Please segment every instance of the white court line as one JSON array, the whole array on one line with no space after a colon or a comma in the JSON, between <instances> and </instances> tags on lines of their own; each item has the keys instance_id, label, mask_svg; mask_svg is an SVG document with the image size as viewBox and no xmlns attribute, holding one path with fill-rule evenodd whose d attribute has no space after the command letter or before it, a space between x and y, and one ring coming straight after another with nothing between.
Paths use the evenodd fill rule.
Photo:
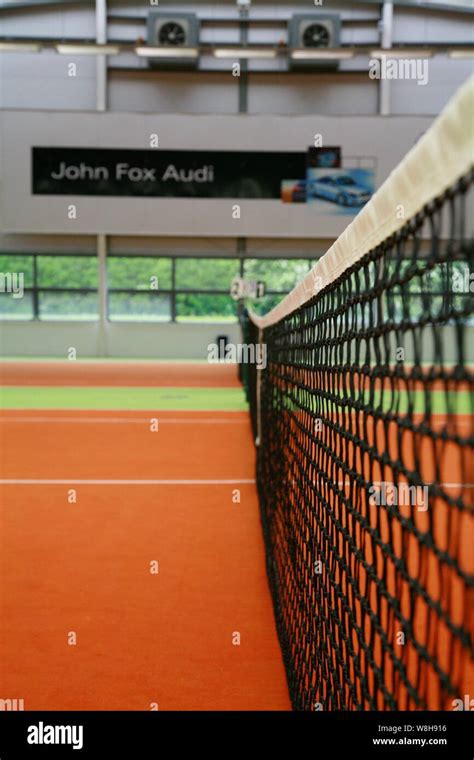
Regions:
<instances>
[{"instance_id":1,"label":"white court line","mask_svg":"<svg viewBox=\"0 0 474 760\"><path fill-rule=\"evenodd\" d=\"M0 485L67 485L71 484L92 485L221 485L244 484L256 484L255 479L225 479L223 480L211 479L115 479L0 479ZM460 488L474 488L474 484L450 483L442 483L438 485L443 487ZM339 487L343 483L338 483Z\"/></svg>"},{"instance_id":2,"label":"white court line","mask_svg":"<svg viewBox=\"0 0 474 760\"><path fill-rule=\"evenodd\" d=\"M474 488L474 484L470 483L440 483L434 485L439 485L440 487L453 488ZM346 486L357 485L356 483L349 480L344 481L338 481L338 487ZM395 485L389 481L384 481L390 485ZM383 481L377 481L373 484L379 484ZM408 486L407 482L399 485ZM433 484L427 483L426 486L428 487ZM412 487L424 487L422 486L409 486Z\"/></svg>"},{"instance_id":3,"label":"white court line","mask_svg":"<svg viewBox=\"0 0 474 760\"><path fill-rule=\"evenodd\" d=\"M84 423L88 424L93 423L132 424L149 424L151 417L141 418L113 417L82 417L16 417L0 416L0 423L4 422L25 423ZM168 418L160 417L160 413L157 411L156 416L160 424L248 424L247 417L240 419L200 418Z\"/></svg>"},{"instance_id":4,"label":"white court line","mask_svg":"<svg viewBox=\"0 0 474 760\"><path fill-rule=\"evenodd\" d=\"M86 485L161 485L223 485L246 484L255 484L255 479L225 479L221 480L215 479L127 479L0 479L0 485L71 485L75 484Z\"/></svg>"}]
</instances>

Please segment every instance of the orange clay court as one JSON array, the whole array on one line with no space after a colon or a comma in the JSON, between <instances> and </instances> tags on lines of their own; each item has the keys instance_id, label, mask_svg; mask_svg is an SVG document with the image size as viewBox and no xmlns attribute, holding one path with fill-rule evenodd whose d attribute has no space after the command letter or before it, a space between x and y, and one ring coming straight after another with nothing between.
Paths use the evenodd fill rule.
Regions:
<instances>
[{"instance_id":1,"label":"orange clay court","mask_svg":"<svg viewBox=\"0 0 474 760\"><path fill-rule=\"evenodd\" d=\"M0 654L2 694L19 695L29 710L288 710L290 703L265 569L264 547L256 491L252 434L235 367L195 363L121 362L54 362L6 361L1 368L3 410L0 417L1 449L3 611ZM468 513L447 531L449 519L441 503L436 511L435 533L460 542L462 566L472 566ZM451 478L453 498L463 470L472 470L472 456L462 463L454 446L445 446L437 453L444 480ZM437 597L439 578L433 553L420 554L415 540L409 547L409 566L414 575L419 561L425 565L430 595ZM449 572L450 608L454 622L460 624L465 610L455 574ZM473 683L471 661L455 656L453 677L469 692ZM440 664L449 668L449 638L440 626L435 647ZM437 683L425 669L424 694L428 707L438 704ZM429 624L429 608L420 606L415 621L417 638L424 640ZM405 650L407 672L414 676L420 662L410 645ZM381 556L373 557L370 542L362 547L367 562L382 572ZM431 453L425 447L421 457L427 480L433 476ZM367 596L373 611L387 625L372 586ZM409 616L409 588L397 588L404 615ZM428 514L422 511L414 516L419 530L427 529ZM391 535L395 553L402 556L401 535ZM470 417L462 414L457 420L458 428L469 430ZM368 589L365 571L361 568L358 587ZM377 666L383 661L376 641L373 652ZM153 394L159 408L143 408ZM370 507L371 523L377 524L377 508ZM388 527L380 524L381 536L389 542ZM394 428L386 441L389 447L396 441ZM365 636L370 640L369 618L365 618ZM397 592L388 573L388 591ZM354 609L357 621L362 624L360 607ZM440 427L444 417L438 414L433 423ZM220 392L222 410L214 409ZM125 397L113 397L114 390L121 390ZM106 408L92 408L105 399ZM392 631L392 646L396 645L396 630ZM407 696L400 690L401 706ZM396 677L387 669L389 682Z\"/></svg>"},{"instance_id":2,"label":"orange clay court","mask_svg":"<svg viewBox=\"0 0 474 760\"><path fill-rule=\"evenodd\" d=\"M24 699L27 710L287 710L290 704L265 571L264 550L254 478L254 451L248 415L245 411L24 409L5 409L1 415L2 607L0 670L2 694ZM234 367L219 367L210 374L208 365L188 365L6 362L2 369L2 386L61 385L101 385L134 387L135 393L151 383L170 387L185 376L187 388L217 385L241 392ZM158 417L158 432L151 432L150 419ZM70 632L76 633L76 645L69 644ZM158 562L158 574L150 572L153 561ZM70 503L72 488L76 493L76 503ZM235 489L240 490L240 503L235 502Z\"/></svg>"}]
</instances>

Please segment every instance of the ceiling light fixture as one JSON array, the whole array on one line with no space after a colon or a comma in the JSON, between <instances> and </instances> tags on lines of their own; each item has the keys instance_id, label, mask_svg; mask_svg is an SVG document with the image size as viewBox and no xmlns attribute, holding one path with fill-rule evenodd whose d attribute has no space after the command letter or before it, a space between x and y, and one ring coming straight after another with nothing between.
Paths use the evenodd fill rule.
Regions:
<instances>
[{"instance_id":1,"label":"ceiling light fixture","mask_svg":"<svg viewBox=\"0 0 474 760\"><path fill-rule=\"evenodd\" d=\"M135 54L141 57L164 58L197 58L199 55L199 51L197 48L176 46L170 46L156 47L143 45L135 47Z\"/></svg>"},{"instance_id":2,"label":"ceiling light fixture","mask_svg":"<svg viewBox=\"0 0 474 760\"><path fill-rule=\"evenodd\" d=\"M42 49L42 45L40 43L28 42L16 42L0 41L0 51L5 52L38 52Z\"/></svg>"},{"instance_id":3,"label":"ceiling light fixture","mask_svg":"<svg viewBox=\"0 0 474 760\"><path fill-rule=\"evenodd\" d=\"M355 54L353 50L347 50L334 48L332 49L318 49L302 48L292 50L290 55L293 60L345 60L353 58Z\"/></svg>"},{"instance_id":4,"label":"ceiling light fixture","mask_svg":"<svg viewBox=\"0 0 474 760\"><path fill-rule=\"evenodd\" d=\"M433 54L433 51L429 49L401 48L390 48L386 49L375 49L370 51L370 58L377 58L381 59L386 57L394 59L427 58L431 58Z\"/></svg>"},{"instance_id":5,"label":"ceiling light fixture","mask_svg":"<svg viewBox=\"0 0 474 760\"><path fill-rule=\"evenodd\" d=\"M448 52L449 57L454 59L463 58L470 58L474 57L474 47L469 48L465 48L451 49Z\"/></svg>"},{"instance_id":6,"label":"ceiling light fixture","mask_svg":"<svg viewBox=\"0 0 474 760\"><path fill-rule=\"evenodd\" d=\"M97 44L61 43L55 45L56 51L61 54L74 55L117 55L120 53L120 49L119 45Z\"/></svg>"},{"instance_id":7,"label":"ceiling light fixture","mask_svg":"<svg viewBox=\"0 0 474 760\"><path fill-rule=\"evenodd\" d=\"M277 50L274 48L240 47L225 47L221 48L215 48L213 52L214 57L222 59L224 58L239 59L248 59L257 58L274 59L277 55Z\"/></svg>"}]
</instances>

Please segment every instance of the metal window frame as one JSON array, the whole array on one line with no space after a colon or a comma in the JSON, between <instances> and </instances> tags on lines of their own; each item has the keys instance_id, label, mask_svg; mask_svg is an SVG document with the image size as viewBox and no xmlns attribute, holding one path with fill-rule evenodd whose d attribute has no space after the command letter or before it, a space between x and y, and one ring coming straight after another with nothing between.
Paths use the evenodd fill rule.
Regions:
<instances>
[{"instance_id":1,"label":"metal window frame","mask_svg":"<svg viewBox=\"0 0 474 760\"><path fill-rule=\"evenodd\" d=\"M137 288L117 288L107 287L107 321L116 323L153 324L171 324L181 322L177 307L177 295L224 295L230 297L228 288L185 288L176 286L176 262L182 259L224 261L234 260L238 262L239 276L244 276L246 261L253 260L271 261L288 260L288 257L250 254L232 254L227 256L203 254L192 255L162 254L148 253L140 254L118 253L109 253L106 260L123 258L132 259L168 259L171 264L171 286L154 291ZM99 283L94 287L63 287L39 286L38 281L39 273L38 258L69 256L73 258L87 258L99 260L96 253L35 252L25 251L0 251L1 255L33 258L33 285L24 289L24 293L32 293L32 318L18 319L0 318L0 323L13 323L62 321L67 322L96 323L99 319L99 313L96 319L78 320L66 317L56 320L40 318L41 293L60 293L99 294ZM109 297L111 293L162 295L170 296L170 319L163 320L131 319L110 319ZM291 256L290 260L308 262L308 272L315 260L313 256L301 256ZM289 290L279 290L271 288L265 290L265 296L285 296ZM430 291L430 296L442 296L449 299L453 298L453 292L449 291ZM425 291L413 291L404 297L419 297ZM235 322L239 321L236 313Z\"/></svg>"},{"instance_id":2,"label":"metal window frame","mask_svg":"<svg viewBox=\"0 0 474 760\"><path fill-rule=\"evenodd\" d=\"M170 296L170 312L171 316L169 320L159 320L160 323L180 323L180 317L177 306L177 297L181 295L210 295L229 296L229 288L185 288L176 286L176 261L181 260L197 260L226 261L233 260L239 263L239 276L243 277L245 261L259 259L265 261L276 261L288 258L282 256L236 255L232 253L228 256L201 254L184 255L169 254L159 255L152 253L141 254L109 253L107 260L115 258L150 259L167 259L171 261L171 288L161 288L156 291L147 291L137 288L118 288L108 287L107 294L120 292L131 294L138 294L148 292ZM309 271L314 260L314 256L294 256L290 259L307 261ZM289 290L266 289L265 295L276 295L283 296L287 294ZM107 320L116 323L124 322L128 324L134 320L110 319L110 310L108 304L107 313ZM158 320L135 320L141 324L156 324ZM234 320L238 322L238 314Z\"/></svg>"},{"instance_id":3,"label":"metal window frame","mask_svg":"<svg viewBox=\"0 0 474 760\"><path fill-rule=\"evenodd\" d=\"M96 287L59 287L41 286L38 281L39 275L38 258L45 257L63 257L67 256L73 258L92 258L97 259L96 254L88 253L41 252L21 251L6 251L0 250L0 256L21 257L28 257L32 258L32 266L33 284L24 288L24 293L32 293L32 308L31 317L19 320L4 318L0 315L0 323L13 323L61 321L67 322L96 323L99 319L99 310L97 313L97 319L79 320L65 317L57 320L51 320L47 318L42 318L40 314L40 302L42 293L61 293L98 294L98 283Z\"/></svg>"}]
</instances>

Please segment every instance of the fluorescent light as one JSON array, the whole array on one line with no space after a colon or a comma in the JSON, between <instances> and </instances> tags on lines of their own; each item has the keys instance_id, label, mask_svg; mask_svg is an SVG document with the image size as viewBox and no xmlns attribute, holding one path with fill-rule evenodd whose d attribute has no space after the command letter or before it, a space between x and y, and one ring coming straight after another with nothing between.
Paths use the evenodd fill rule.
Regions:
<instances>
[{"instance_id":1,"label":"fluorescent light","mask_svg":"<svg viewBox=\"0 0 474 760\"><path fill-rule=\"evenodd\" d=\"M136 46L135 51L136 55L144 57L163 58L197 58L199 54L198 49L190 47L170 46L157 47L149 46Z\"/></svg>"},{"instance_id":2,"label":"fluorescent light","mask_svg":"<svg viewBox=\"0 0 474 760\"><path fill-rule=\"evenodd\" d=\"M454 59L457 58L470 58L474 57L474 47L470 48L466 48L452 49L448 51L449 57Z\"/></svg>"},{"instance_id":3,"label":"fluorescent light","mask_svg":"<svg viewBox=\"0 0 474 760\"><path fill-rule=\"evenodd\" d=\"M429 49L409 49L399 48L395 49L390 48L386 49L370 50L370 58L383 58L385 57L393 59L426 58L431 58L433 54L433 51Z\"/></svg>"},{"instance_id":4,"label":"fluorescent light","mask_svg":"<svg viewBox=\"0 0 474 760\"><path fill-rule=\"evenodd\" d=\"M98 44L86 44L64 43L55 44L56 51L61 54L76 55L118 55L120 52L120 48L118 45Z\"/></svg>"},{"instance_id":5,"label":"fluorescent light","mask_svg":"<svg viewBox=\"0 0 474 760\"><path fill-rule=\"evenodd\" d=\"M12 42L0 41L0 51L7 52L38 52L42 49L42 45L38 43L28 42Z\"/></svg>"},{"instance_id":6,"label":"fluorescent light","mask_svg":"<svg viewBox=\"0 0 474 760\"><path fill-rule=\"evenodd\" d=\"M349 59L354 57L354 50L334 49L304 48L300 49L296 49L292 50L290 55L293 60L342 60Z\"/></svg>"},{"instance_id":7,"label":"fluorescent light","mask_svg":"<svg viewBox=\"0 0 474 760\"><path fill-rule=\"evenodd\" d=\"M226 47L222 48L216 48L213 52L214 57L219 58L245 59L258 58L275 58L277 55L277 51L275 48L239 47Z\"/></svg>"}]
</instances>

